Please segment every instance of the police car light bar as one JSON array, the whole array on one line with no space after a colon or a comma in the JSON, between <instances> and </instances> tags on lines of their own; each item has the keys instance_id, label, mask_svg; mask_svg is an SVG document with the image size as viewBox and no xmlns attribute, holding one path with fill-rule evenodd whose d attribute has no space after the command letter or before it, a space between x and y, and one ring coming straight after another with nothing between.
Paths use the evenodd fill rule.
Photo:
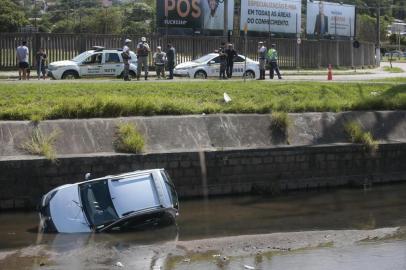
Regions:
<instances>
[{"instance_id":1,"label":"police car light bar","mask_svg":"<svg viewBox=\"0 0 406 270\"><path fill-rule=\"evenodd\" d=\"M92 49L96 51L103 51L104 49L104 47L102 46L92 46Z\"/></svg>"}]
</instances>

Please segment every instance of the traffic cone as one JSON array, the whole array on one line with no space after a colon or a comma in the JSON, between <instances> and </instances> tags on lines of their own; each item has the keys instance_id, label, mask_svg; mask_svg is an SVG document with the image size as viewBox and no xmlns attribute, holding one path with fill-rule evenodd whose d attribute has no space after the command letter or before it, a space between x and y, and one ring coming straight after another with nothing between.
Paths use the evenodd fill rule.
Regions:
<instances>
[{"instance_id":1,"label":"traffic cone","mask_svg":"<svg viewBox=\"0 0 406 270\"><path fill-rule=\"evenodd\" d=\"M328 75L327 79L330 81L333 80L332 67L331 63L330 65L329 63L328 70Z\"/></svg>"}]
</instances>

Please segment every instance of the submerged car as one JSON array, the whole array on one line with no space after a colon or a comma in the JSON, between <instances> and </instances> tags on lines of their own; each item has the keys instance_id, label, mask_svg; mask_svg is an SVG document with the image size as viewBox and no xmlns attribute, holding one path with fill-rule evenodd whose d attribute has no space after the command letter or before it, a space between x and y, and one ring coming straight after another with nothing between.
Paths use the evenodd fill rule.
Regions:
<instances>
[{"instance_id":1,"label":"submerged car","mask_svg":"<svg viewBox=\"0 0 406 270\"><path fill-rule=\"evenodd\" d=\"M150 224L155 225L161 222L173 223L178 213L179 206L177 194L174 185L165 169L154 169L133 172L112 176L107 176L78 183L65 185L55 188L43 196L39 207L40 213L40 227L43 232L50 232L71 233L117 231L129 230Z\"/></svg>"},{"instance_id":2,"label":"submerged car","mask_svg":"<svg viewBox=\"0 0 406 270\"><path fill-rule=\"evenodd\" d=\"M220 58L218 53L210 53L192 61L179 64L175 67L174 72L174 76L186 76L192 78L205 79L208 77L218 77L220 69ZM253 79L259 77L259 63L247 57L246 60L246 69L245 73L244 72L245 60L245 56L242 55L234 56L233 76L243 76L244 73L248 79L249 78Z\"/></svg>"},{"instance_id":3,"label":"submerged car","mask_svg":"<svg viewBox=\"0 0 406 270\"><path fill-rule=\"evenodd\" d=\"M89 78L90 77L119 77L123 75L124 66L121 49L106 49L102 47L95 46L94 49L83 52L71 60L68 60L53 62L48 65L48 76L54 79L77 79L83 77ZM132 77L135 77L137 68L137 58L134 52L130 51L130 70L129 72Z\"/></svg>"}]
</instances>

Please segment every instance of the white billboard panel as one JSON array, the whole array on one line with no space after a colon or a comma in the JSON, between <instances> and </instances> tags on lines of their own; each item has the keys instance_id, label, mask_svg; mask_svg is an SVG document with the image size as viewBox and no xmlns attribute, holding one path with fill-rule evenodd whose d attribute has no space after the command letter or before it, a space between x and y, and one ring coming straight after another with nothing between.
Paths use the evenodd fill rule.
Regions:
<instances>
[{"instance_id":1,"label":"white billboard panel","mask_svg":"<svg viewBox=\"0 0 406 270\"><path fill-rule=\"evenodd\" d=\"M322 1L315 1L311 2L308 0L307 3L307 23L306 32L308 35L323 36L329 35L336 36L354 36L355 30L354 28L355 24L355 6L351 5L347 5Z\"/></svg>"},{"instance_id":2,"label":"white billboard panel","mask_svg":"<svg viewBox=\"0 0 406 270\"><path fill-rule=\"evenodd\" d=\"M300 33L301 27L301 0L241 0L241 16L240 27L243 31L246 24L249 31L285 33Z\"/></svg>"}]
</instances>

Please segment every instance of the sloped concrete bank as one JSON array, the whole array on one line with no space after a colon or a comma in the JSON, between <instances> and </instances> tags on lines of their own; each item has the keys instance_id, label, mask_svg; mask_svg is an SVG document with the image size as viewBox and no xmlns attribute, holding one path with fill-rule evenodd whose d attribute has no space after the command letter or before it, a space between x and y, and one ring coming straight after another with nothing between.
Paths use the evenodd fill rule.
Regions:
<instances>
[{"instance_id":1,"label":"sloped concrete bank","mask_svg":"<svg viewBox=\"0 0 406 270\"><path fill-rule=\"evenodd\" d=\"M43 193L55 186L82 180L85 173L90 171L94 177L139 169L161 167L168 169L173 177L179 193L181 197L259 192L271 193L286 190L355 184L360 185L406 180L406 111L395 112L362 112L289 114L290 124L287 133L276 131L271 128L272 115L225 115L191 116L139 117L134 118L44 121L37 126L46 134L57 128L61 131L56 143L59 161L55 164L40 157L30 156L23 152L20 147L21 143L28 139L34 124L27 122L0 122L0 209L32 208ZM120 121L134 122L146 140L145 154L131 155L114 153L113 143L116 125ZM365 130L369 130L381 142L377 152L369 153L360 145L349 144L343 126L350 121L357 121Z\"/></svg>"}]
</instances>

